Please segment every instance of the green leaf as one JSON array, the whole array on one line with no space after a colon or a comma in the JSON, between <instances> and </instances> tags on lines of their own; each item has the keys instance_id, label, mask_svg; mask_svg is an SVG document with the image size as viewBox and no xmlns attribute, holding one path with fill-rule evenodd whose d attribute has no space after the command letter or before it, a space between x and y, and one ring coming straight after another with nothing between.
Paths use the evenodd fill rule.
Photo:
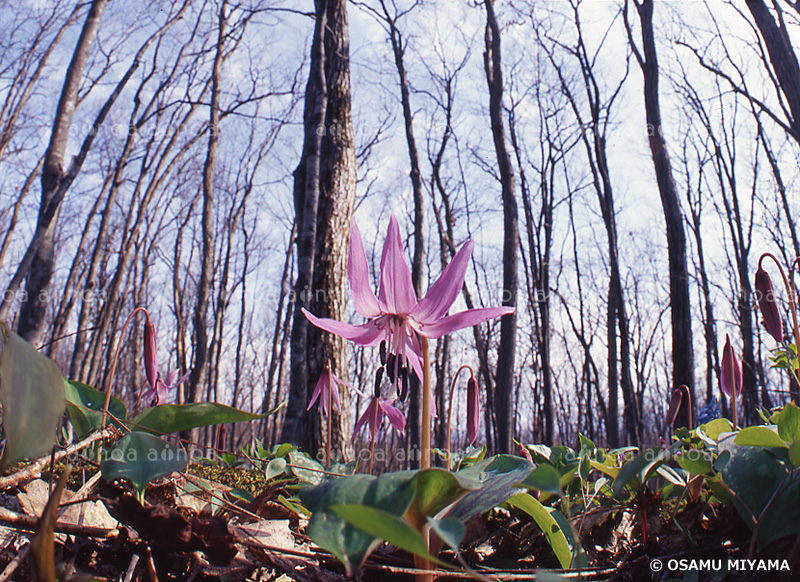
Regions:
<instances>
[{"instance_id":1,"label":"green leaf","mask_svg":"<svg viewBox=\"0 0 800 582\"><path fill-rule=\"evenodd\" d=\"M9 332L0 359L0 402L3 408L3 430L6 440L0 465L0 470L19 460L36 457L49 451L55 441L57 425L64 412L65 406L64 379L55 363L39 352L13 332Z\"/></svg>"},{"instance_id":2,"label":"green leaf","mask_svg":"<svg viewBox=\"0 0 800 582\"><path fill-rule=\"evenodd\" d=\"M800 533L800 481L791 478L792 466L783 459L779 458L785 454L782 449L770 450L757 446L740 446L731 439L725 439L719 443L722 450L730 452L731 458L720 473L725 484L736 495L730 495L734 505L748 527L753 528L753 516L759 520L756 536L757 545L760 550L773 541L783 537Z\"/></svg>"},{"instance_id":3,"label":"green leaf","mask_svg":"<svg viewBox=\"0 0 800 582\"><path fill-rule=\"evenodd\" d=\"M775 431L768 427L764 426L752 426L743 429L737 434L734 441L737 445L742 446L773 447L777 447L788 448L787 444Z\"/></svg>"},{"instance_id":4,"label":"green leaf","mask_svg":"<svg viewBox=\"0 0 800 582\"><path fill-rule=\"evenodd\" d=\"M286 468L287 464L285 459L281 457L270 460L265 471L266 480L268 481L277 476L283 474Z\"/></svg>"},{"instance_id":5,"label":"green leaf","mask_svg":"<svg viewBox=\"0 0 800 582\"><path fill-rule=\"evenodd\" d=\"M326 471L323 465L297 450L294 450L288 453L289 463L289 469L293 475L297 477L301 482L313 485L318 485L324 480Z\"/></svg>"},{"instance_id":6,"label":"green leaf","mask_svg":"<svg viewBox=\"0 0 800 582\"><path fill-rule=\"evenodd\" d=\"M519 485L526 488L561 495L561 475L555 468L549 465L540 465L529 474Z\"/></svg>"},{"instance_id":7,"label":"green leaf","mask_svg":"<svg viewBox=\"0 0 800 582\"><path fill-rule=\"evenodd\" d=\"M388 542L411 553L422 557L427 560L443 565L447 565L430 554L427 549L422 535L399 517L376 508L357 504L344 504L331 507L332 510L349 524L370 535Z\"/></svg>"},{"instance_id":8,"label":"green leaf","mask_svg":"<svg viewBox=\"0 0 800 582\"><path fill-rule=\"evenodd\" d=\"M691 449L675 456L680 467L694 475L705 475L711 473L713 460L711 456L708 452L697 449Z\"/></svg>"},{"instance_id":9,"label":"green leaf","mask_svg":"<svg viewBox=\"0 0 800 582\"><path fill-rule=\"evenodd\" d=\"M416 488L416 494L412 506L419 516L434 516L468 491L480 488L480 483L467 478L462 475L437 468L431 468L417 473L414 479Z\"/></svg>"},{"instance_id":10,"label":"green leaf","mask_svg":"<svg viewBox=\"0 0 800 582\"><path fill-rule=\"evenodd\" d=\"M460 476L480 483L480 488L465 494L447 510L445 517L453 517L466 524L504 502L510 497L521 492L519 483L531 472L533 465L526 460L519 457L508 455L497 455L459 472Z\"/></svg>"},{"instance_id":11,"label":"green leaf","mask_svg":"<svg viewBox=\"0 0 800 582\"><path fill-rule=\"evenodd\" d=\"M101 427L102 421L102 413L105 402L106 394L90 386L76 381L71 380L65 382L66 410L69 418L79 439L92 431ZM120 428L125 428L120 421L125 422L127 415L127 411L123 402L118 398L111 396L109 404L107 424L116 426Z\"/></svg>"},{"instance_id":12,"label":"green leaf","mask_svg":"<svg viewBox=\"0 0 800 582\"><path fill-rule=\"evenodd\" d=\"M800 440L795 440L791 445L789 449L789 457L790 461L794 467L800 466Z\"/></svg>"},{"instance_id":13,"label":"green leaf","mask_svg":"<svg viewBox=\"0 0 800 582\"><path fill-rule=\"evenodd\" d=\"M731 432L733 428L729 420L722 418L717 418L700 426L706 436L714 441L718 439L719 435L726 432Z\"/></svg>"},{"instance_id":14,"label":"green leaf","mask_svg":"<svg viewBox=\"0 0 800 582\"><path fill-rule=\"evenodd\" d=\"M794 403L790 402L784 406L777 419L778 433L781 438L788 443L790 443L800 439L800 409Z\"/></svg>"},{"instance_id":15,"label":"green leaf","mask_svg":"<svg viewBox=\"0 0 800 582\"><path fill-rule=\"evenodd\" d=\"M257 414L244 411L217 403L202 402L182 405L164 404L149 408L145 410L134 418L132 422L133 428L157 434L162 434L182 431L204 426L239 422L265 418L269 414Z\"/></svg>"},{"instance_id":16,"label":"green leaf","mask_svg":"<svg viewBox=\"0 0 800 582\"><path fill-rule=\"evenodd\" d=\"M637 456L623 464L617 477L614 481L613 491L615 495L619 495L626 486L631 484L634 489L638 489L672 454L681 445L680 440L672 445L668 449L656 448L647 449Z\"/></svg>"},{"instance_id":17,"label":"green leaf","mask_svg":"<svg viewBox=\"0 0 800 582\"><path fill-rule=\"evenodd\" d=\"M104 479L109 482L118 479L127 479L134 487L140 502L143 502L145 489L148 483L158 478L166 476L175 471L182 471L187 466L188 456L185 450L150 434L142 432L134 431L120 439L110 451L106 454L106 458L99 464Z\"/></svg>"},{"instance_id":18,"label":"green leaf","mask_svg":"<svg viewBox=\"0 0 800 582\"><path fill-rule=\"evenodd\" d=\"M562 568L566 569L570 568L572 561L572 551L565 535L551 513L553 510L542 505L536 498L529 494L520 494L512 497L507 501L508 504L525 512L535 521L544 534Z\"/></svg>"},{"instance_id":19,"label":"green leaf","mask_svg":"<svg viewBox=\"0 0 800 582\"><path fill-rule=\"evenodd\" d=\"M428 523L439 538L458 554L460 550L460 546L466 531L465 525L460 521L451 517L447 517L439 520L428 518Z\"/></svg>"},{"instance_id":20,"label":"green leaf","mask_svg":"<svg viewBox=\"0 0 800 582\"><path fill-rule=\"evenodd\" d=\"M306 532L318 546L330 552L340 560L345 567L348 576L352 576L369 554L380 541L380 536L386 532L367 531L348 522L333 508L350 505L364 506L381 511L399 519L407 510L414 496L413 472L405 472L384 475L378 478L368 475L361 475L333 480L314 487L306 487L300 490L300 498L304 504L312 513Z\"/></svg>"}]
</instances>

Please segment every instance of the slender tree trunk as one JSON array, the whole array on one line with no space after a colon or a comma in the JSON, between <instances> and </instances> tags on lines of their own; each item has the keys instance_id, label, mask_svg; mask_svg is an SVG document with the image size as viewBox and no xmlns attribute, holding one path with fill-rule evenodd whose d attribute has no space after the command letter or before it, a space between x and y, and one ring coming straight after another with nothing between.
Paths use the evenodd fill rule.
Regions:
<instances>
[{"instance_id":1,"label":"slender tree trunk","mask_svg":"<svg viewBox=\"0 0 800 582\"><path fill-rule=\"evenodd\" d=\"M691 411L691 417L695 417L694 358L689 283L686 256L686 244L681 207L676 190L670 159L663 134L659 98L659 75L656 46L653 28L653 0L643 0L635 3L641 22L643 50L640 54L634 42L630 25L626 22L631 45L644 75L644 99L649 142L666 225L666 230L669 266L670 298L672 341L672 388L687 385L691 397L688 409L681 408L680 422L687 427L689 417L687 411Z\"/></svg>"},{"instance_id":2,"label":"slender tree trunk","mask_svg":"<svg viewBox=\"0 0 800 582\"><path fill-rule=\"evenodd\" d=\"M18 331L22 337L34 343L39 343L48 304L48 291L54 267L54 247L55 225L54 220L59 200L55 196L67 175L64 170L66 152L73 115L77 106L78 93L90 52L98 31L101 18L108 0L94 0L91 5L67 71L55 116L49 144L44 159L41 180L42 190L37 228L39 240L34 237L28 267L23 270L27 272L26 294L27 300L23 302L19 317ZM50 207L54 201L56 208Z\"/></svg>"},{"instance_id":3,"label":"slender tree trunk","mask_svg":"<svg viewBox=\"0 0 800 582\"><path fill-rule=\"evenodd\" d=\"M213 265L215 252L213 222L214 210L214 177L218 151L220 115L221 73L227 24L226 8L228 0L223 0L219 9L218 20L218 31L215 54L212 71L210 105L208 128L208 143L203 171L202 188L203 207L201 228L202 244L201 271L197 284L194 320L194 359L187 389L187 402L196 402L197 395L202 393L207 381L209 354L207 323L207 316L213 279Z\"/></svg>"},{"instance_id":4,"label":"slender tree trunk","mask_svg":"<svg viewBox=\"0 0 800 582\"><path fill-rule=\"evenodd\" d=\"M515 307L518 288L517 254L519 245L518 215L515 188L515 177L507 147L503 119L503 81L501 61L501 36L494 10L494 0L485 0L487 19L485 37L484 64L490 96L489 110L493 138L502 188L503 219L504 227L503 250L503 306ZM516 342L516 312L501 318L495 390L495 396L498 432L497 452L509 453L513 450L514 429L513 400Z\"/></svg>"}]
</instances>

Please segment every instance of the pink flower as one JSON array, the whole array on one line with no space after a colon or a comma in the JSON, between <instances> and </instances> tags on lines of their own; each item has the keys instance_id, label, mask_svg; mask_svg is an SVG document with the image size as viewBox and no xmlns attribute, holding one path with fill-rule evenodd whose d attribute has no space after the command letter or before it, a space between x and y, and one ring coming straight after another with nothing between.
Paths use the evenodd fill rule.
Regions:
<instances>
[{"instance_id":1,"label":"pink flower","mask_svg":"<svg viewBox=\"0 0 800 582\"><path fill-rule=\"evenodd\" d=\"M160 371L157 375L156 384L155 388L149 388L142 394L142 398L149 399L155 405L162 403L166 400L169 393L176 389L181 384L188 379L190 372L187 372L178 379L180 369L175 369L167 374L166 378L162 378Z\"/></svg>"},{"instance_id":2,"label":"pink flower","mask_svg":"<svg viewBox=\"0 0 800 582\"><path fill-rule=\"evenodd\" d=\"M742 391L742 372L737 358L730 343L729 335L726 333L726 342L723 351L720 376L720 382L722 391L730 398L736 399Z\"/></svg>"},{"instance_id":3,"label":"pink flower","mask_svg":"<svg viewBox=\"0 0 800 582\"><path fill-rule=\"evenodd\" d=\"M402 412L391 404L395 400L384 399L378 396L373 396L368 407L356 423L354 431L354 436L365 423L369 424L370 437L374 441L378 429L381 425L384 414L393 427L401 433L403 433L406 425L406 420Z\"/></svg>"},{"instance_id":4,"label":"pink flower","mask_svg":"<svg viewBox=\"0 0 800 582\"><path fill-rule=\"evenodd\" d=\"M328 403L330 399L335 410L341 410L341 404L337 384L343 385L353 389L352 385L339 379L332 371L330 360L328 360L325 369L320 377L312 395L312 399L306 410L310 410L319 397L324 415L328 416Z\"/></svg>"},{"instance_id":5,"label":"pink flower","mask_svg":"<svg viewBox=\"0 0 800 582\"><path fill-rule=\"evenodd\" d=\"M450 315L445 315L461 291L473 246L472 240L465 243L422 299L418 301L413 288L410 270L405 260L399 228L396 218L391 217L381 259L380 291L377 298L370 286L368 265L362 239L354 220L351 227L351 244L349 254L348 274L356 312L370 320L360 325L353 325L328 318L318 318L304 309L303 313L315 326L340 336L360 346L376 346L385 340L389 353L395 356L398 369L404 367L413 369L418 378L422 379L422 357L418 335L431 339L513 312L511 306L468 310Z\"/></svg>"}]
</instances>

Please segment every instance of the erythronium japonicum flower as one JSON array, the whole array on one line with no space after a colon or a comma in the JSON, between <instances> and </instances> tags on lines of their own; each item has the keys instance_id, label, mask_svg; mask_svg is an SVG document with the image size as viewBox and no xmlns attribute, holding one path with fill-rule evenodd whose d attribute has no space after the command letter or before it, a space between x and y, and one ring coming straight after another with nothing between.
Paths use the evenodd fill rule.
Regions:
<instances>
[{"instance_id":1,"label":"erythronium japonicum flower","mask_svg":"<svg viewBox=\"0 0 800 582\"><path fill-rule=\"evenodd\" d=\"M742 373L740 365L731 345L729 335L726 333L726 342L724 346L720 374L720 381L721 389L731 401L733 421L734 428L736 426L736 401L742 390Z\"/></svg>"},{"instance_id":2,"label":"erythronium japonicum flower","mask_svg":"<svg viewBox=\"0 0 800 582\"><path fill-rule=\"evenodd\" d=\"M156 404L163 402L171 391L175 389L189 377L189 371L179 378L180 369L170 371L164 379L158 370L158 354L155 328L145 310L146 317L147 317L144 330L144 362L148 388L141 394L141 398Z\"/></svg>"},{"instance_id":3,"label":"erythronium japonicum flower","mask_svg":"<svg viewBox=\"0 0 800 582\"><path fill-rule=\"evenodd\" d=\"M308 406L309 411L319 398L323 415L327 417L328 425L326 440L326 465L329 469L331 458L332 426L333 419L332 409L341 410L341 404L338 389L338 384L354 388L350 384L341 380L333 373L330 360L328 360L324 369L313 392L311 401Z\"/></svg>"},{"instance_id":4,"label":"erythronium japonicum flower","mask_svg":"<svg viewBox=\"0 0 800 582\"><path fill-rule=\"evenodd\" d=\"M446 315L462 288L466 271L473 247L472 240L465 243L422 299L418 300L414 290L409 267L405 260L399 226L396 219L392 216L382 252L379 295L375 295L370 286L368 265L362 239L355 220L351 227L351 243L349 252L348 275L356 311L369 320L364 324L354 325L330 319L316 317L304 309L303 312L312 324L362 346L376 346L385 340L389 354L394 354L396 366L411 368L423 384L422 417L421 468L428 468L430 463L430 390L429 367L425 370L427 359L427 340L438 338L450 333L512 312L511 306L468 310L454 314Z\"/></svg>"}]
</instances>

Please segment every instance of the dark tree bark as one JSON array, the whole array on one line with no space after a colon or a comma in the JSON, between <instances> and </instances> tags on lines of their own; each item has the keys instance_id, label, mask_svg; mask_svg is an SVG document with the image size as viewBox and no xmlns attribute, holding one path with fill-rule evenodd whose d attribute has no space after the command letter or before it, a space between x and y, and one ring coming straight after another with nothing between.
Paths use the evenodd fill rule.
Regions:
<instances>
[{"instance_id":1,"label":"dark tree bark","mask_svg":"<svg viewBox=\"0 0 800 582\"><path fill-rule=\"evenodd\" d=\"M304 116L305 139L302 159L295 173L295 205L299 230L298 253L298 277L295 286L296 302L292 329L291 374L288 404L282 438L314 451L319 429L318 417L306 413L308 398L327 360L331 360L334 373L341 377L347 377L348 365L345 341L309 325L299 308L304 306L318 316L342 320L346 317L347 267L350 226L355 204L356 161L351 111L348 17L345 0L316 0L316 20ZM341 389L342 414L334 417L334 446L345 459L350 454L350 436L349 391Z\"/></svg>"},{"instance_id":2,"label":"dark tree bark","mask_svg":"<svg viewBox=\"0 0 800 582\"><path fill-rule=\"evenodd\" d=\"M203 202L201 224L202 249L200 274L197 282L195 310L193 319L194 351L194 358L188 383L186 400L190 403L195 402L207 383L209 358L208 327L207 316L212 287L215 249L213 220L214 212L214 178L218 151L220 124L220 115L221 75L228 18L226 14L227 0L223 0L219 8L217 37L211 75L211 89L208 125L208 142L203 170L202 185L202 198Z\"/></svg>"},{"instance_id":3,"label":"dark tree bark","mask_svg":"<svg viewBox=\"0 0 800 582\"><path fill-rule=\"evenodd\" d=\"M790 135L800 144L800 65L789 38L788 32L784 23L780 6L777 2L772 3L776 11L777 22L763 0L746 0L746 4L760 32L768 52L771 65L779 84L783 98L788 106Z\"/></svg>"},{"instance_id":4,"label":"dark tree bark","mask_svg":"<svg viewBox=\"0 0 800 582\"><path fill-rule=\"evenodd\" d=\"M634 1L640 18L642 34L642 52L637 48L627 16L627 3L624 11L626 27L633 52L642 70L644 79L644 101L649 142L666 225L666 229L669 269L672 346L672 388L687 385L691 397L688 410L682 407L679 419L683 426L688 426L689 410L693 419L695 404L694 369L694 347L692 337L691 309L683 216L675 184L671 163L662 130L661 115L659 100L659 74L653 26L653 0Z\"/></svg>"},{"instance_id":5,"label":"dark tree bark","mask_svg":"<svg viewBox=\"0 0 800 582\"><path fill-rule=\"evenodd\" d=\"M503 120L503 83L501 53L501 36L495 13L493 0L485 0L487 18L485 36L484 66L490 95L489 109L493 139L502 189L502 197L504 232L503 245L503 306L515 307L518 288L517 254L519 246L518 214L515 190L515 176L507 146ZM501 318L495 390L495 397L498 433L497 453L510 453L513 447L514 429L513 399L517 324L515 312Z\"/></svg>"},{"instance_id":6,"label":"dark tree bark","mask_svg":"<svg viewBox=\"0 0 800 582\"><path fill-rule=\"evenodd\" d=\"M22 304L19 317L18 332L25 339L34 343L39 341L49 301L47 296L55 262L54 245L55 226L53 222L63 193L59 194L62 184L68 188L71 172L65 172L65 156L73 115L77 106L78 94L86 65L99 28L100 20L109 0L94 0L91 5L67 71L55 117L48 147L44 158L41 180L42 190L37 227L37 231L20 268L21 274L26 277L26 300ZM0 310L0 318L5 316L6 303Z\"/></svg>"}]
</instances>

